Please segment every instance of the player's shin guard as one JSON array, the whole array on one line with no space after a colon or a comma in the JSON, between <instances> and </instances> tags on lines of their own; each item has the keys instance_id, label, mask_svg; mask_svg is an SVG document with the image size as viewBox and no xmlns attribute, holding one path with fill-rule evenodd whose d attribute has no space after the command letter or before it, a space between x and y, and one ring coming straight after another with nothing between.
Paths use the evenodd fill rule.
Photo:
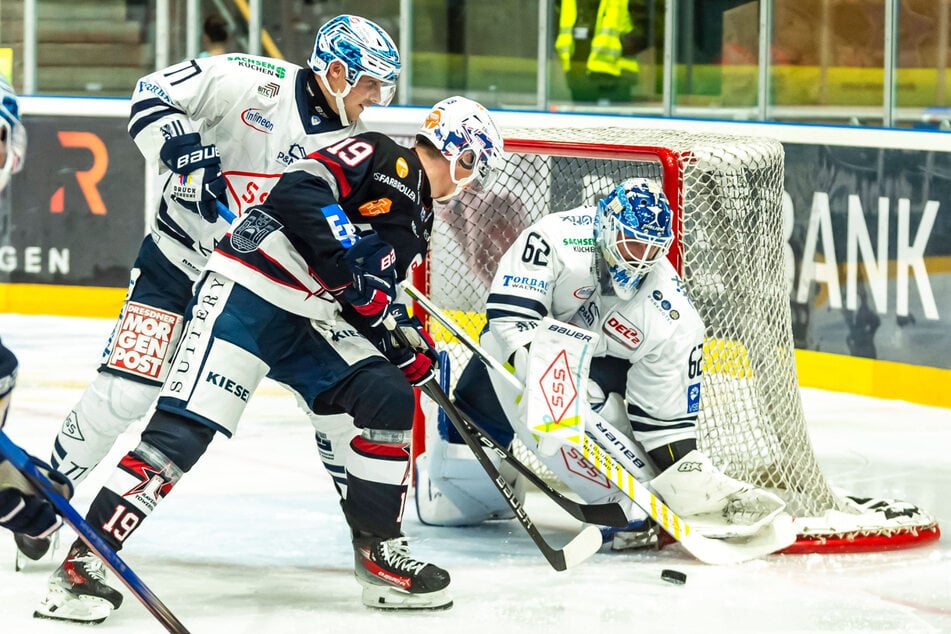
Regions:
<instances>
[{"instance_id":1,"label":"player's shin guard","mask_svg":"<svg viewBox=\"0 0 951 634\"><path fill-rule=\"evenodd\" d=\"M75 487L86 478L111 449L117 437L125 431L132 423L144 417L159 394L159 386L141 383L113 374L103 372L98 374L66 417L55 440L51 456L51 465L69 479Z\"/></svg>"},{"instance_id":2,"label":"player's shin guard","mask_svg":"<svg viewBox=\"0 0 951 634\"><path fill-rule=\"evenodd\" d=\"M87 515L87 521L99 530L100 534L111 547L118 551L126 540L169 492L182 475L182 470L157 449L142 441L135 449L122 458L116 470L94 500ZM121 594L107 585L104 565L88 549L81 541L76 541L65 560L49 579L47 595L34 614L38 617L85 622L100 622L121 604Z\"/></svg>"},{"instance_id":3,"label":"player's shin guard","mask_svg":"<svg viewBox=\"0 0 951 634\"><path fill-rule=\"evenodd\" d=\"M452 603L447 591L449 574L437 566L413 559L409 554L407 539L399 533L408 485L410 431L366 429L350 442L347 462L348 494L342 505L354 535L355 575L363 589L362 600L366 606L388 609L432 609L449 607Z\"/></svg>"}]
</instances>

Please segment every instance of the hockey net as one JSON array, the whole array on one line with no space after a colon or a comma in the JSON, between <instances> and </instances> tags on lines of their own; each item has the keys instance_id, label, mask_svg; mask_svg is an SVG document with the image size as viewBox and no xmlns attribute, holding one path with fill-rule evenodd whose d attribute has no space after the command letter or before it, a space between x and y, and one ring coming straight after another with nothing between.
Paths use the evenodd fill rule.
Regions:
<instances>
[{"instance_id":1,"label":"hockey net","mask_svg":"<svg viewBox=\"0 0 951 634\"><path fill-rule=\"evenodd\" d=\"M616 183L633 176L660 178L675 214L674 229L678 237L669 257L683 276L688 293L706 325L699 445L730 476L776 491L787 501L789 512L796 516L801 539L788 552L885 550L936 539L939 533L935 520L912 505L894 501L851 497L835 492L819 468L808 434L797 383L790 311L788 269L793 265L784 240L782 144L770 139L657 130L537 128L505 130L507 164L500 181L490 191L477 194L467 192L437 211L425 288L430 298L476 339L485 323L484 304L498 259L521 231L544 214L594 203ZM450 355L454 380L468 360L468 352L433 320L427 325ZM516 447L517 456L547 477L553 478L524 447Z\"/></svg>"}]
</instances>

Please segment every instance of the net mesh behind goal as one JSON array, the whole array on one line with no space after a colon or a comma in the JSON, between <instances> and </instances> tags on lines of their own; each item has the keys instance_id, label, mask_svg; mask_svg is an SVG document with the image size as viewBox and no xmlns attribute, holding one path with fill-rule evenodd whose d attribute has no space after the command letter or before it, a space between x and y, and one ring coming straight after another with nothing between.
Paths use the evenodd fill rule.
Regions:
<instances>
[{"instance_id":1,"label":"net mesh behind goal","mask_svg":"<svg viewBox=\"0 0 951 634\"><path fill-rule=\"evenodd\" d=\"M783 191L783 147L771 139L658 130L529 128L505 130L507 163L499 182L489 192L465 192L437 211L426 285L430 298L476 338L484 323L484 304L498 259L521 231L544 214L596 203L615 184L633 175L661 179L674 213L674 230L678 237L669 257L683 276L686 289L706 325L699 444L728 475L778 492L787 502L789 511L797 517L825 518L812 526L826 525L827 518L857 514L852 501L834 492L819 468L810 442L798 390L790 314L788 280L793 261L784 237ZM857 525L809 532L854 540L856 536L908 532L869 526L868 517ZM448 344L455 376L469 357L461 347ZM428 324L438 341L452 338L431 319ZM531 461L524 450L518 455Z\"/></svg>"}]
</instances>

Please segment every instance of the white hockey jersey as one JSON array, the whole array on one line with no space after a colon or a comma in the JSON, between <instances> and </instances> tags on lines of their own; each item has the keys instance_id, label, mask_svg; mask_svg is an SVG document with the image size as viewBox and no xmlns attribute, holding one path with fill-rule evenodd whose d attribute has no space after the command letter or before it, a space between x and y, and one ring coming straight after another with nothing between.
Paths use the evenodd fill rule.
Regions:
<instances>
[{"instance_id":1,"label":"white hockey jersey","mask_svg":"<svg viewBox=\"0 0 951 634\"><path fill-rule=\"evenodd\" d=\"M198 132L204 145L215 144L219 150L223 175L227 182L227 205L238 216L249 207L263 202L285 168L313 151L364 130L365 126L358 122L344 128L319 89L313 72L282 60L239 54L225 55L189 60L145 76L138 81L132 96L129 132L145 158L159 165L163 186L162 196L150 228L153 238L164 255L192 279L196 278L216 244L230 224L222 218L212 224L171 200L171 176L159 159L160 150L169 137Z\"/></svg>"},{"instance_id":2,"label":"white hockey jersey","mask_svg":"<svg viewBox=\"0 0 951 634\"><path fill-rule=\"evenodd\" d=\"M666 258L651 270L634 296L625 302L615 295L607 277L602 278L600 258L593 233L595 209L584 207L548 215L524 231L501 259L490 290L486 310L490 330L506 359L518 348L531 343L537 322L547 315L601 334L594 356L618 357L630 361L626 384L627 409L635 434L695 426L699 410L704 324L683 289L681 278Z\"/></svg>"}]
</instances>

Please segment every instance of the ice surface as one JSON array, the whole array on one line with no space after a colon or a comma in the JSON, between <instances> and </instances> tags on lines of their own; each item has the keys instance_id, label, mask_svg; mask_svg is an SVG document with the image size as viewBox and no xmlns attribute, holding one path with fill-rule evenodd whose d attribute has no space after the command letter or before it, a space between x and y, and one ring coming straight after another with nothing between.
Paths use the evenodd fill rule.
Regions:
<instances>
[{"instance_id":1,"label":"ice surface","mask_svg":"<svg viewBox=\"0 0 951 634\"><path fill-rule=\"evenodd\" d=\"M267 382L253 397L235 439L216 438L200 463L186 476L121 553L131 567L193 633L408 632L463 634L606 632L652 634L659 632L951 632L951 548L948 537L926 547L874 554L776 556L727 568L699 564L678 547L631 554L602 552L573 570L560 573L551 569L516 521L453 529L421 526L409 501L404 527L415 555L450 570L455 607L445 612L385 613L363 607L353 575L349 537L330 480L319 461L309 425L289 395ZM814 448L830 482L855 494L905 499L936 515L947 531L951 525L951 410L804 389L803 395ZM93 376L99 353L112 324L109 320L0 315L0 338L20 357L20 377L6 431L27 449L45 458L60 422ZM124 606L101 625L92 627L32 619L32 611L73 535L66 529L56 555L14 573L14 547L9 533L0 535L0 632L163 632L162 626L127 592ZM538 494L530 494L526 507L545 536L560 546L581 526ZM103 465L80 487L74 504L83 512L121 454L136 444L141 423L124 435ZM664 567L687 573L687 584L679 587L660 580Z\"/></svg>"}]
</instances>

